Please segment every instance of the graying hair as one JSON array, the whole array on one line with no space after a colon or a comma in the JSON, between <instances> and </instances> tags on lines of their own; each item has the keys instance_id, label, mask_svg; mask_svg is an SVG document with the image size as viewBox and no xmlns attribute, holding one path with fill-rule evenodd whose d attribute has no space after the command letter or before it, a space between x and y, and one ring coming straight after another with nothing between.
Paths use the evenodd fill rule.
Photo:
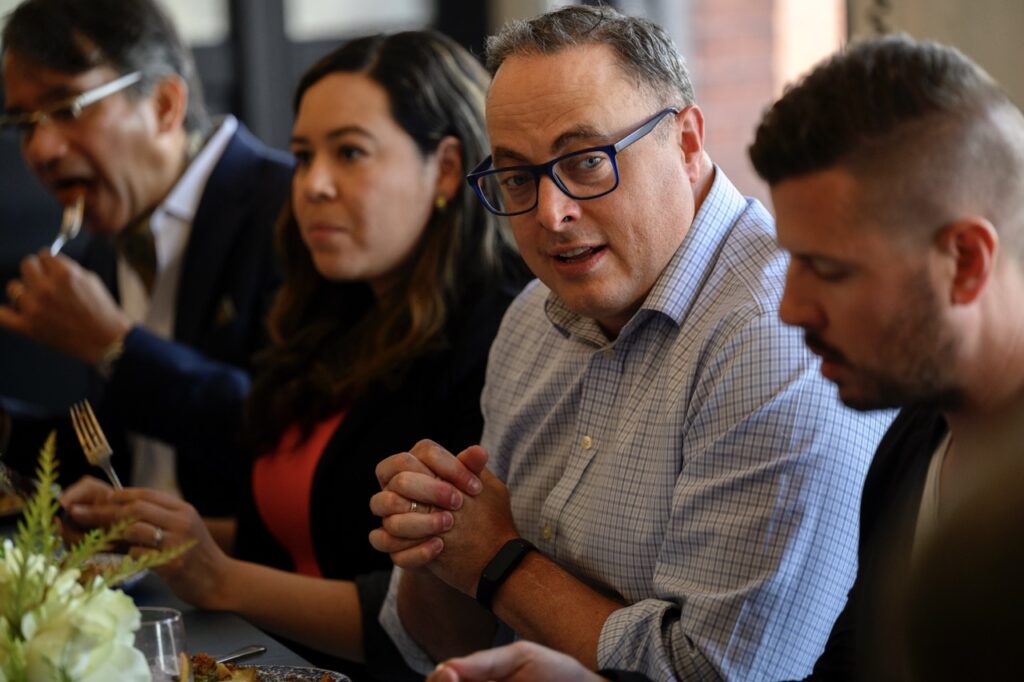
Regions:
<instances>
[{"instance_id":1,"label":"graying hair","mask_svg":"<svg viewBox=\"0 0 1024 682\"><path fill-rule=\"evenodd\" d=\"M628 77L635 79L639 85L665 104L688 106L695 102L694 89L684 60L667 34L660 26L646 19L626 16L609 7L601 6L569 6L525 21L518 20L507 23L498 34L488 38L486 45L486 64L493 76L505 60L513 56L550 55L571 47L589 45L606 45L615 53L619 65Z\"/></svg>"},{"instance_id":2,"label":"graying hair","mask_svg":"<svg viewBox=\"0 0 1024 682\"><path fill-rule=\"evenodd\" d=\"M25 0L9 15L2 31L2 54L15 53L27 60L66 74L78 74L106 64L121 74L139 71L143 74L142 82L126 92L147 93L157 81L172 74L178 75L188 85L188 97L183 128L190 132L208 133L213 128L204 102L201 85L192 55L168 15L155 0Z\"/></svg>"}]
</instances>

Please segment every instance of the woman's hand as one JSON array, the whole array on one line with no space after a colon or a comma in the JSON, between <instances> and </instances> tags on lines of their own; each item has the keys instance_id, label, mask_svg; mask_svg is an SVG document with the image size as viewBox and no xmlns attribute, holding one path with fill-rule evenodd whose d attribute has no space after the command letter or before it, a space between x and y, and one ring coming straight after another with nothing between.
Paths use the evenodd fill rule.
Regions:
<instances>
[{"instance_id":1,"label":"woman's hand","mask_svg":"<svg viewBox=\"0 0 1024 682\"><path fill-rule=\"evenodd\" d=\"M179 597L203 609L219 609L232 560L217 545L195 508L184 501L160 491L143 488L130 488L115 490L95 478L85 477L67 489L61 498L61 503L73 521L84 527L108 527L117 520L130 519L134 522L126 529L123 540L132 545L132 553L173 547L195 539L196 545L183 555L154 570L165 579Z\"/></svg>"},{"instance_id":2,"label":"woman's hand","mask_svg":"<svg viewBox=\"0 0 1024 682\"><path fill-rule=\"evenodd\" d=\"M90 476L85 476L64 491L60 499L62 509L59 518L62 537L68 546L81 540L85 532L95 526L78 523L68 512L68 507L72 504L97 505L107 503L113 491L112 487L106 483Z\"/></svg>"}]
</instances>

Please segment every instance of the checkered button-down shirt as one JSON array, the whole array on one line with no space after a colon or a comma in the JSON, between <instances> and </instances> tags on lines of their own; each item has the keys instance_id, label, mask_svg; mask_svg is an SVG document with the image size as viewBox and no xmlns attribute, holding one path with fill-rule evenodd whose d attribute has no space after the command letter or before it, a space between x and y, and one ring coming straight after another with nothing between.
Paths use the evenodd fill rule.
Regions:
<instances>
[{"instance_id":1,"label":"checkered button-down shirt","mask_svg":"<svg viewBox=\"0 0 1024 682\"><path fill-rule=\"evenodd\" d=\"M628 603L605 621L598 645L598 666L642 671L652 678L771 680L796 678L810 672L855 575L860 492L868 463L892 415L862 415L843 408L796 331L783 326L777 316L787 262L775 244L771 218L759 203L742 198L720 170L686 238L639 310L614 341L607 340L593 321L576 315L541 284L533 283L510 308L492 349L482 402L485 419L484 445L492 455L491 466L509 487L514 518L520 532L543 552L592 587ZM411 644L386 612L381 616L400 644Z\"/></svg>"}]
</instances>

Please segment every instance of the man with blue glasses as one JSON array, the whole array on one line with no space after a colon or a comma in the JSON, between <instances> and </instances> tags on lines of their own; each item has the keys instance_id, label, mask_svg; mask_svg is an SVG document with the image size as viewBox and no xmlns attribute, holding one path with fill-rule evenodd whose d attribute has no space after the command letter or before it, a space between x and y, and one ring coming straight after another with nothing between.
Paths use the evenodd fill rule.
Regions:
<instances>
[{"instance_id":1,"label":"man with blue glasses","mask_svg":"<svg viewBox=\"0 0 1024 682\"><path fill-rule=\"evenodd\" d=\"M615 143L569 152L541 165L516 165L494 168L492 156L486 159L468 175L467 180L483 204L493 213L504 216L514 216L530 212L537 206L540 179L546 176L565 194L574 199L595 199L613 191L619 186L619 175L615 155L648 134L668 115L679 115L679 108L669 107L658 112L633 131Z\"/></svg>"},{"instance_id":2,"label":"man with blue glasses","mask_svg":"<svg viewBox=\"0 0 1024 682\"><path fill-rule=\"evenodd\" d=\"M12 12L3 30L2 59L5 111L0 119L6 134L19 135L25 161L44 186L65 206L83 202L84 226L91 235L80 264L47 250L23 259L19 276L8 283L6 305L0 305L0 325L96 367L93 398L100 420L114 443L114 467L136 484L180 491L205 514L230 515L238 467L202 444L201 427L228 428L239 420L247 381L244 369L264 339L263 318L278 280L272 245L272 226L288 191L291 159L265 147L232 117L214 123L207 114L191 57L168 18L153 0L26 0ZM59 423L61 470L69 478L83 472L77 444L65 417L64 422L17 420L11 430L9 416L21 412L8 400L0 411L0 452L9 439L6 460L22 458L31 470L46 431Z\"/></svg>"},{"instance_id":3,"label":"man with blue glasses","mask_svg":"<svg viewBox=\"0 0 1024 682\"><path fill-rule=\"evenodd\" d=\"M492 156L467 178L488 209L508 217L523 258L538 278L512 305L492 349L482 403L485 425L482 443L455 456L430 441L381 462L377 471L383 489L370 503L384 523L370 538L404 570L397 569L381 619L409 662L425 672L439 660L493 644L499 620L517 635L569 654L590 668L638 671L652 678L777 680L809 673L855 574L859 494L868 461L890 417L859 415L842 407L800 338L777 318L787 261L776 245L771 218L760 204L741 196L703 150L704 121L681 58L661 28L604 8L573 6L507 28L487 45L494 80L486 104Z\"/></svg>"}]
</instances>

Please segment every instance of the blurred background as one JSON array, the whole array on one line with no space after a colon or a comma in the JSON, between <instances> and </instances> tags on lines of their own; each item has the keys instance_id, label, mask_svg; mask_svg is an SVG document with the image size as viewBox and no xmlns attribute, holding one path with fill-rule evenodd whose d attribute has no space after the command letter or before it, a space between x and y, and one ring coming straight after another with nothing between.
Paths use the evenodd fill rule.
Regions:
<instances>
[{"instance_id":1,"label":"blurred background","mask_svg":"<svg viewBox=\"0 0 1024 682\"><path fill-rule=\"evenodd\" d=\"M646 16L666 27L688 60L706 122L706 144L711 156L744 193L759 198L770 208L767 190L757 179L744 153L763 110L791 81L852 37L899 31L956 45L985 67L1020 102L1024 93L1024 74L1018 65L1020 36L1024 26L1024 2L1017 0L676 0L609 0L579 4L609 4L628 14ZM433 26L481 56L485 37L510 19L525 18L572 2L550 0L226 0L161 0L193 49L211 113L232 112L268 144L285 149L291 125L291 96L296 81L306 67L341 41L365 33ZM20 258L51 241L59 223L60 209L31 177L20 158L17 136L0 134L0 287L16 273ZM0 331L0 393L61 407L83 390L85 368ZM19 1L0 0L0 16L5 17ZM81 236L67 251L72 256L80 252L85 240Z\"/></svg>"}]
</instances>

